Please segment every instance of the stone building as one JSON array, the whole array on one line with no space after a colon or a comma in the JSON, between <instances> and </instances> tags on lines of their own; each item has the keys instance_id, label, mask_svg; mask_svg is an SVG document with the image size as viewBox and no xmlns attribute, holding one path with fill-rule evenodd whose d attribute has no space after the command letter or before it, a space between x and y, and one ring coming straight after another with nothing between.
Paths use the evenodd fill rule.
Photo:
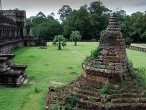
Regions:
<instances>
[{"instance_id":1,"label":"stone building","mask_svg":"<svg viewBox=\"0 0 146 110\"><path fill-rule=\"evenodd\" d=\"M24 46L35 46L39 45L40 40L38 39L34 39L33 36L31 27L27 26L26 23L26 11L22 10L15 9L17 10L1 10L0 13L0 53L6 54L7 53L13 53L13 51L16 47L17 48Z\"/></svg>"},{"instance_id":2,"label":"stone building","mask_svg":"<svg viewBox=\"0 0 146 110\"><path fill-rule=\"evenodd\" d=\"M2 10L1 13L2 13L1 17L1 21L0 24L2 28L0 32L1 32L1 37L3 37L3 39L7 39L7 37L14 39L17 37L22 37L26 36L26 11L20 10Z\"/></svg>"}]
</instances>

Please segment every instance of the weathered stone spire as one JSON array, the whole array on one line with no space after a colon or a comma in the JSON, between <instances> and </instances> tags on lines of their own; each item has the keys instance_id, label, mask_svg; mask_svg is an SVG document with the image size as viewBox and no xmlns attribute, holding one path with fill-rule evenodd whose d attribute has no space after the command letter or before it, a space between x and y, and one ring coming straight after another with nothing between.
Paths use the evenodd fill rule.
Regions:
<instances>
[{"instance_id":1,"label":"weathered stone spire","mask_svg":"<svg viewBox=\"0 0 146 110\"><path fill-rule=\"evenodd\" d=\"M103 32L100 38L99 50L99 54L97 58L92 58L92 57L85 62L85 64L83 64L84 75L85 77L90 79L90 76L94 77L91 79L94 79L98 81L105 82L119 81L123 79L127 74L128 68L127 70L128 61L126 53L126 49L123 37L122 36L121 29L118 20L118 18L115 13L113 13L110 18L109 23L105 32Z\"/></svg>"},{"instance_id":2,"label":"weathered stone spire","mask_svg":"<svg viewBox=\"0 0 146 110\"><path fill-rule=\"evenodd\" d=\"M121 32L121 28L118 21L119 19L115 13L113 13L110 18L109 23L109 25L108 25L106 30L109 32Z\"/></svg>"}]
</instances>

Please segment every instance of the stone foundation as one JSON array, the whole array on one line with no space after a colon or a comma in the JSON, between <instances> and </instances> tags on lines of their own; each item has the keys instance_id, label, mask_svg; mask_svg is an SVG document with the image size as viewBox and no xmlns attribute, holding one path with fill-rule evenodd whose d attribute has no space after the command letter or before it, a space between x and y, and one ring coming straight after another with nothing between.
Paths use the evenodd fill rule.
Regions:
<instances>
[{"instance_id":1,"label":"stone foundation","mask_svg":"<svg viewBox=\"0 0 146 110\"><path fill-rule=\"evenodd\" d=\"M39 39L21 39L22 40L7 41L9 42L0 43L0 54L9 54L14 52L14 50L25 46L39 46L40 44L39 43Z\"/></svg>"},{"instance_id":2,"label":"stone foundation","mask_svg":"<svg viewBox=\"0 0 146 110\"><path fill-rule=\"evenodd\" d=\"M0 54L0 85L9 86L21 86L26 78L26 76L25 69L28 67L25 65L15 65L12 59L16 56L13 54Z\"/></svg>"}]
</instances>

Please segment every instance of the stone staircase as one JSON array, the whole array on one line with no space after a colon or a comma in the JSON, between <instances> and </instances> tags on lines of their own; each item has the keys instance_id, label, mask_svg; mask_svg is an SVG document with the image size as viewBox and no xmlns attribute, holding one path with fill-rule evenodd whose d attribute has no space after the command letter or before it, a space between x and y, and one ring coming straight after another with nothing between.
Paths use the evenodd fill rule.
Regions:
<instances>
[{"instance_id":1,"label":"stone staircase","mask_svg":"<svg viewBox=\"0 0 146 110\"><path fill-rule=\"evenodd\" d=\"M100 108L101 104L100 92L100 88L101 89L103 85L100 83L99 82L95 83L94 81L94 83L91 81L85 80L83 81L84 83L80 86L75 88L74 90L79 97L79 100L77 100L76 109L77 110L83 110L87 109L85 110L89 109L90 110Z\"/></svg>"},{"instance_id":2,"label":"stone staircase","mask_svg":"<svg viewBox=\"0 0 146 110\"><path fill-rule=\"evenodd\" d=\"M146 110L146 99L144 91L144 90L145 89L140 86L135 82L131 80L132 81L125 81L125 82L114 85L110 88L109 93L110 100L110 104L107 106L108 110ZM121 92L117 93L119 92L116 93L117 90Z\"/></svg>"},{"instance_id":3,"label":"stone staircase","mask_svg":"<svg viewBox=\"0 0 146 110\"><path fill-rule=\"evenodd\" d=\"M94 83L90 80L87 80L81 77L76 80L72 82L69 86L65 86L61 88L56 88L50 89L50 93L48 97L51 97L49 98L47 98L48 105L46 106L46 110L57 110L55 109L64 110L146 110L146 96L141 87L136 83L131 80L120 83L118 83L112 84L112 85L109 89L107 94L103 94L101 93L101 89L103 89L104 84L103 84L99 82ZM72 108L67 108L68 103L69 104L73 104ZM49 102L48 99L50 100Z\"/></svg>"}]
</instances>

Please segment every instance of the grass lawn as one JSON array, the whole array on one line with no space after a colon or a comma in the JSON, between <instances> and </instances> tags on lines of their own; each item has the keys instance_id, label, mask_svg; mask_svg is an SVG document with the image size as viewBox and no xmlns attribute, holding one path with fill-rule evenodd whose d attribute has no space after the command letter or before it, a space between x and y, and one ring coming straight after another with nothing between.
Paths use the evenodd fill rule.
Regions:
<instances>
[{"instance_id":1,"label":"grass lawn","mask_svg":"<svg viewBox=\"0 0 146 110\"><path fill-rule=\"evenodd\" d=\"M85 57L90 55L91 50L95 49L96 48L98 44L94 42L95 43L89 42L85 42L87 43L78 43L78 46L74 46L73 47L74 43L67 43L67 46L60 51L50 43L48 43L48 49L40 49L37 47L27 47L20 49L15 52L16 56L14 60L16 64L23 64L21 63L28 65L27 71L28 79L29 77L29 82L25 85L19 88L10 88L0 87L0 110L44 110L45 102L45 98L49 86L60 86L68 83L72 80L79 76L82 72L81 64L85 58ZM146 68L146 53L141 52L132 50L127 50L128 55L129 59L133 62L135 67L137 67L141 66ZM35 92L36 88L40 92L38 93Z\"/></svg>"}]
</instances>

